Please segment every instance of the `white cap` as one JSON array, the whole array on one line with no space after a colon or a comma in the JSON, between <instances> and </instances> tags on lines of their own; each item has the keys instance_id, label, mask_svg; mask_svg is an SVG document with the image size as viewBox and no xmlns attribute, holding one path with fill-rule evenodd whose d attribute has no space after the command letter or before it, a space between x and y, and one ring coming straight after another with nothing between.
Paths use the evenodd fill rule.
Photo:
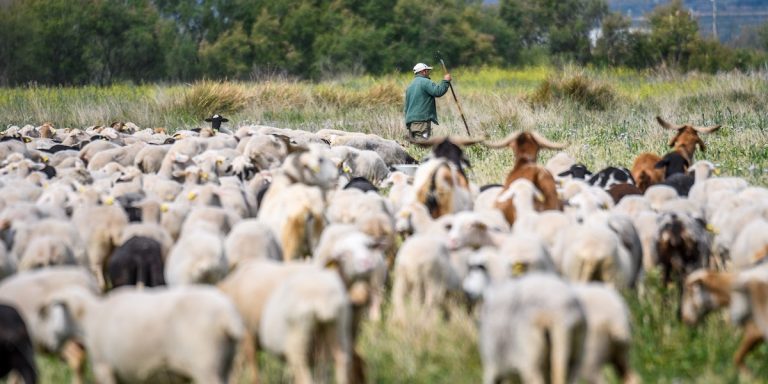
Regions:
<instances>
[{"instance_id":1,"label":"white cap","mask_svg":"<svg viewBox=\"0 0 768 384\"><path fill-rule=\"evenodd\" d=\"M431 70L433 68L423 63L419 63L414 66L413 71L415 74L427 69Z\"/></svg>"}]
</instances>

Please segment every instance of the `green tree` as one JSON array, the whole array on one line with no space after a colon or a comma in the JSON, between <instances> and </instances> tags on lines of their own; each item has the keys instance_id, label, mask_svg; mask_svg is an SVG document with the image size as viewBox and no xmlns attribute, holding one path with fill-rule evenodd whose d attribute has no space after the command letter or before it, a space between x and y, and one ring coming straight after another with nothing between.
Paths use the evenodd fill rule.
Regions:
<instances>
[{"instance_id":1,"label":"green tree","mask_svg":"<svg viewBox=\"0 0 768 384\"><path fill-rule=\"evenodd\" d=\"M545 45L551 54L567 60L574 60L584 63L590 59L590 45L589 34L590 30L599 25L600 21L608 10L605 0L501 0L500 5L500 17L519 34L525 46L532 48L541 44Z\"/></svg>"},{"instance_id":2,"label":"green tree","mask_svg":"<svg viewBox=\"0 0 768 384\"><path fill-rule=\"evenodd\" d=\"M698 34L698 25L696 21L684 6L681 0L673 0L667 5L663 5L654 9L649 16L649 20L651 27L650 44L657 53L659 60L662 64L685 69L692 51L700 41Z\"/></svg>"},{"instance_id":3,"label":"green tree","mask_svg":"<svg viewBox=\"0 0 768 384\"><path fill-rule=\"evenodd\" d=\"M207 76L215 78L245 78L250 74L253 50L250 41L241 24L237 23L234 28L223 33L219 37L216 41L210 44L203 42L200 48L200 55L204 70Z\"/></svg>"}]
</instances>

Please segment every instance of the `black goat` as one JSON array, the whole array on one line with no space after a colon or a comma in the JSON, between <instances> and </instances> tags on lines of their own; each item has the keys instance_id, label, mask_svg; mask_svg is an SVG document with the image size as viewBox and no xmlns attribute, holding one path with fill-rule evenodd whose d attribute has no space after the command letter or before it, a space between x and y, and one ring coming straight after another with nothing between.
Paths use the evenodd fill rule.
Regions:
<instances>
[{"instance_id":1,"label":"black goat","mask_svg":"<svg viewBox=\"0 0 768 384\"><path fill-rule=\"evenodd\" d=\"M4 377L12 371L16 371L21 377L25 384L33 384L37 382L37 375L36 364L34 358L34 351L28 331L24 321L17 310L12 306L4 304L0 304L0 378Z\"/></svg>"},{"instance_id":2,"label":"black goat","mask_svg":"<svg viewBox=\"0 0 768 384\"><path fill-rule=\"evenodd\" d=\"M678 152L674 151L666 154L662 159L655 164L655 169L665 169L665 179L670 177L675 174L684 174L687 170L690 164L687 158L686 158Z\"/></svg>"}]
</instances>

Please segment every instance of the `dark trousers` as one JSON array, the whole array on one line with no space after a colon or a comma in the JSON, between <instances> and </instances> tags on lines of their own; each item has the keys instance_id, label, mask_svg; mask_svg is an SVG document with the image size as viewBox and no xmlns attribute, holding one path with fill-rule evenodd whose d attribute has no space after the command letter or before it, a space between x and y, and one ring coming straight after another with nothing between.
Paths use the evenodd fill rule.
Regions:
<instances>
[{"instance_id":1,"label":"dark trousers","mask_svg":"<svg viewBox=\"0 0 768 384\"><path fill-rule=\"evenodd\" d=\"M431 121L415 121L407 124L407 128L412 139L420 139L425 140L430 138L431 134Z\"/></svg>"}]
</instances>

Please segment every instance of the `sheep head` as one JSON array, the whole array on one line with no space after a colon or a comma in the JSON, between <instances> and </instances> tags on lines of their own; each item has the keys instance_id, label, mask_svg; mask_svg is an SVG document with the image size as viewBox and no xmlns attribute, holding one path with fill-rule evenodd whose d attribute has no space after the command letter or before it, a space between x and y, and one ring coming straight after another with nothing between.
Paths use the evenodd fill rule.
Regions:
<instances>
[{"instance_id":1,"label":"sheep head","mask_svg":"<svg viewBox=\"0 0 768 384\"><path fill-rule=\"evenodd\" d=\"M685 156L689 161L693 160L693 156L697 144L702 151L706 151L706 147L702 139L700 138L699 133L706 134L711 133L722 127L720 125L705 127L694 126L689 124L679 125L672 124L657 116L656 120L664 129L677 130L677 134L669 140L668 145Z\"/></svg>"},{"instance_id":2,"label":"sheep head","mask_svg":"<svg viewBox=\"0 0 768 384\"><path fill-rule=\"evenodd\" d=\"M535 131L519 131L511 134L501 141L493 143L483 143L490 148L503 148L507 147L512 149L517 159L526 159L535 162L540 148L560 150L565 148L567 144L553 142L547 139Z\"/></svg>"}]
</instances>

